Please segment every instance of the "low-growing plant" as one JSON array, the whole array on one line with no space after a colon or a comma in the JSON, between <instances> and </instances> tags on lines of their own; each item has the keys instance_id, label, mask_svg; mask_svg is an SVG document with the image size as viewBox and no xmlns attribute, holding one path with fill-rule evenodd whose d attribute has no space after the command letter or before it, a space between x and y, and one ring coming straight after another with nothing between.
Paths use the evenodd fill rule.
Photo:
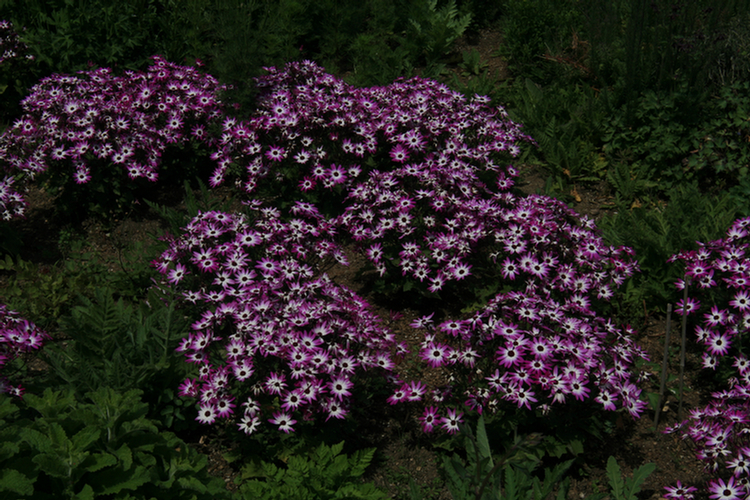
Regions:
<instances>
[{"instance_id":1,"label":"low-growing plant","mask_svg":"<svg viewBox=\"0 0 750 500\"><path fill-rule=\"evenodd\" d=\"M468 426L463 425L461 434L464 438L466 457L465 461L455 454L451 458L445 457L444 466L453 500L522 500L543 500L549 498L557 487L557 499L566 498L569 481L564 475L575 460L568 460L557 465L551 470L546 468L543 481L533 475L533 471L538 467L539 461L534 454L527 451L538 445L541 436L533 435L517 438L515 443L498 458L493 457L483 419L480 415L477 425L476 437Z\"/></svg>"},{"instance_id":2,"label":"low-growing plant","mask_svg":"<svg viewBox=\"0 0 750 500\"><path fill-rule=\"evenodd\" d=\"M164 418L164 424L176 431L189 414L185 403L175 396L177 387L187 374L187 367L175 350L189 329L189 322L182 313L177 311L174 304L164 304L168 298L152 290L143 304L135 307L128 305L121 299L117 300L111 290L97 289L92 299L80 296L80 303L61 319L56 342L47 346L42 357L52 371L51 384L55 387L73 390L79 397L100 387L109 387L120 392L138 389L144 393L143 398L150 406L150 418Z\"/></svg>"},{"instance_id":3,"label":"low-growing plant","mask_svg":"<svg viewBox=\"0 0 750 500\"><path fill-rule=\"evenodd\" d=\"M97 285L103 285L107 277L98 272L102 269L93 264L93 254L85 254L77 261L69 261L52 266L34 263L18 257L14 259L6 255L4 260L0 260L0 270L10 273L6 278L6 284L0 292L3 301L33 320L37 324L47 330L54 330L60 317L73 307L77 294L86 295L91 294Z\"/></svg>"},{"instance_id":4,"label":"low-growing plant","mask_svg":"<svg viewBox=\"0 0 750 500\"><path fill-rule=\"evenodd\" d=\"M607 474L611 490L611 495L614 500L636 500L639 492L643 483L652 472L656 469L656 465L652 463L642 465L635 470L631 478L623 478L619 465L614 457L610 456L607 463Z\"/></svg>"},{"instance_id":5,"label":"low-growing plant","mask_svg":"<svg viewBox=\"0 0 750 500\"><path fill-rule=\"evenodd\" d=\"M0 395L0 486L4 498L11 500L53 498L75 499L113 498L143 499L156 498L193 500L231 497L223 481L207 474L207 458L199 454L172 433L160 431L153 421L147 419L148 405L140 401L140 391L118 392L106 386L86 394L82 402L77 400L72 390L54 391L48 388L41 397L28 393L22 402L14 403L6 396Z\"/></svg>"},{"instance_id":6,"label":"low-growing plant","mask_svg":"<svg viewBox=\"0 0 750 500\"><path fill-rule=\"evenodd\" d=\"M371 483L364 482L361 477L370 463L375 452L374 448L358 451L351 456L341 454L344 442L331 446L322 444L307 456L292 455L282 466L269 462L263 462L262 467L264 478L241 482L240 491L244 498L251 499L262 498L266 500L314 500L322 498L331 499L363 499L374 500L387 498L386 494L378 489Z\"/></svg>"}]
</instances>

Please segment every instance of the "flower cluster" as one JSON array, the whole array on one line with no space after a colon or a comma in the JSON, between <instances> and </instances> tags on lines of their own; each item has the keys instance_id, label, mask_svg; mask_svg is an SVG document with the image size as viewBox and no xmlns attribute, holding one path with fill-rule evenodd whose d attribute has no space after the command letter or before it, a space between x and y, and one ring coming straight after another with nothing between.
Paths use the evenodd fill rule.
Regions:
<instances>
[{"instance_id":1,"label":"flower cluster","mask_svg":"<svg viewBox=\"0 0 750 500\"><path fill-rule=\"evenodd\" d=\"M333 230L311 205L297 202L292 210L293 218L283 221L275 208L256 209L257 218L252 219L246 215L211 212L201 214L187 226L183 235L172 240L169 248L155 264L164 277L164 284L181 290L185 301L198 305L204 312L180 347L190 362L198 365L199 379L187 379L180 389L180 395L200 398L198 421L209 424L234 414L238 395L242 397L240 429L249 434L257 430L265 418L284 432L294 431L295 415L311 420L317 412L329 418L342 418L348 413L355 382L367 371L389 372L393 368L392 351L405 351L383 327L364 301L351 291L335 284L324 274L319 274L306 262L329 256L345 263L344 256L332 240Z\"/></svg>"},{"instance_id":2,"label":"flower cluster","mask_svg":"<svg viewBox=\"0 0 750 500\"><path fill-rule=\"evenodd\" d=\"M17 312L9 310L7 306L0 304L0 369L23 353L32 351L40 348L48 335L30 322L22 318ZM0 376L0 393L7 393L20 397L24 392L22 386L14 386L4 377Z\"/></svg>"},{"instance_id":3,"label":"flower cluster","mask_svg":"<svg viewBox=\"0 0 750 500\"><path fill-rule=\"evenodd\" d=\"M577 219L572 211L559 201L541 196L518 198L508 195L511 208L502 211L494 224L497 252L505 256L500 264L503 281L518 290L499 293L484 307L467 319L448 319L435 326L430 317L418 319L413 326L428 329L419 356L432 368L450 365L453 379L448 387L439 388L434 395L442 404L463 402L466 407L479 412L496 409L501 401L511 402L519 407L549 409L551 405L592 398L606 410L625 409L636 418L645 406L633 376L634 363L647 356L634 342L631 328L621 329L598 314L596 305L611 298L615 289L638 268L629 249L607 246L594 231L593 223L587 219ZM436 406L425 409L423 429L429 431L437 417ZM462 370L465 377L456 377Z\"/></svg>"},{"instance_id":4,"label":"flower cluster","mask_svg":"<svg viewBox=\"0 0 750 500\"><path fill-rule=\"evenodd\" d=\"M34 59L33 55L27 53L29 47L22 41L21 41L17 32L9 21L5 20L0 20L0 64L5 62L19 59L32 60Z\"/></svg>"},{"instance_id":5,"label":"flower cluster","mask_svg":"<svg viewBox=\"0 0 750 500\"><path fill-rule=\"evenodd\" d=\"M176 65L156 56L147 72L126 71L122 76L115 76L110 69L104 68L71 75L53 75L40 81L22 103L25 113L0 138L0 166L7 174L29 180L51 168L69 170L76 183L85 184L91 179L91 168L95 163L103 164L103 169L110 169L113 164L125 170L130 179L145 178L155 182L162 154L168 146L194 140L211 143L208 127L222 115L222 107L217 94L222 88L216 79L193 68ZM7 177L3 186L15 198L1 201L0 209L6 217L24 213L17 206L19 194L12 191Z\"/></svg>"},{"instance_id":6,"label":"flower cluster","mask_svg":"<svg viewBox=\"0 0 750 500\"><path fill-rule=\"evenodd\" d=\"M440 289L445 281L460 280L470 274L470 264L465 260L488 234L487 221L498 216L498 205L513 184L516 171L502 161L518 154L518 142L530 140L501 108L490 107L487 98L476 96L470 99L434 81L417 78L374 88L354 88L326 73L312 62L288 63L282 72L269 67L269 75L257 79L261 92L257 114L245 121L226 120L219 150L213 155L219 166L211 180L212 186L223 182L230 165L239 165L247 172L242 184L248 193L274 189L280 180L297 184L299 196L317 194L319 199L327 201L337 195L340 202L337 223L356 242L382 276L390 265L416 281L428 283L432 292Z\"/></svg>"},{"instance_id":7,"label":"flower cluster","mask_svg":"<svg viewBox=\"0 0 750 500\"><path fill-rule=\"evenodd\" d=\"M501 108L493 108L479 95L469 99L435 82L417 78L377 88L356 89L327 74L311 62L289 63L282 72L269 67L269 75L257 79L261 91L257 112L247 120L225 119L219 150L212 155L219 165L211 180L212 187L223 183L234 164L246 172L238 182L247 193L265 197L297 185L293 196L307 199L310 209L325 206L329 224L356 244L381 275L391 279L399 273L425 285L425 292L440 292L448 283L474 276L518 291L501 294L469 320L449 321L438 327L446 341L430 330L422 347L422 358L433 367L455 365L495 376L469 377L473 382L441 391L441 405L428 407L422 420L426 431L438 425L455 433L463 415L456 407L440 410L453 397L463 398L471 409L479 411L505 400L530 409L542 396L547 399L533 406L544 408L570 399L595 398L605 409L625 408L635 417L644 407L631 375L634 362L645 355L633 344L630 329L621 330L595 312L637 268L629 249L605 246L590 220L577 218L564 204L543 196L518 197L511 192L516 170L502 162L518 154L518 141L530 140ZM416 381L399 384L389 402L422 401L427 391L423 383ZM539 341L543 352L531 351L531 340ZM504 332L501 325L512 325L513 331Z\"/></svg>"},{"instance_id":8,"label":"flower cluster","mask_svg":"<svg viewBox=\"0 0 750 500\"><path fill-rule=\"evenodd\" d=\"M682 261L685 266L685 278L676 284L680 290L688 284L707 296L707 306L701 307L701 302L693 298L679 304L679 312L696 316L703 312L695 328L698 342L704 346L703 368L717 369L728 356L732 357L731 366L736 375L729 378L729 386L726 390L712 394L712 400L704 407L692 410L688 420L670 428L665 432L679 432L693 441L697 447L697 457L706 463L706 469L718 476L707 485L712 498L726 500L745 498L750 491L750 444L747 438L750 427L750 362L740 348L743 337L750 327L750 218L738 219L728 231L725 238L700 245L697 250L680 252L671 258L671 262ZM668 488L672 499L692 498L692 491L682 494L682 489Z\"/></svg>"}]
</instances>

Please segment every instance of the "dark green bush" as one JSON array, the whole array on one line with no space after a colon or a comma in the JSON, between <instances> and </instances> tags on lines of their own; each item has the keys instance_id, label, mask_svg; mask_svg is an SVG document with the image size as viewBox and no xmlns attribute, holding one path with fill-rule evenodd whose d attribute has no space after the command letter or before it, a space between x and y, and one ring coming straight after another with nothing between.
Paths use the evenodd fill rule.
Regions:
<instances>
[{"instance_id":1,"label":"dark green bush","mask_svg":"<svg viewBox=\"0 0 750 500\"><path fill-rule=\"evenodd\" d=\"M8 395L0 395L0 490L4 499L92 499L96 498L147 499L153 498L193 500L231 498L223 481L207 474L207 460L170 432L160 432L154 422L145 417L149 406L140 400L140 391L134 390L123 393L107 387L103 387L87 394L82 403L77 400L72 390L60 391L46 390L41 398L29 393L17 406Z\"/></svg>"}]
</instances>

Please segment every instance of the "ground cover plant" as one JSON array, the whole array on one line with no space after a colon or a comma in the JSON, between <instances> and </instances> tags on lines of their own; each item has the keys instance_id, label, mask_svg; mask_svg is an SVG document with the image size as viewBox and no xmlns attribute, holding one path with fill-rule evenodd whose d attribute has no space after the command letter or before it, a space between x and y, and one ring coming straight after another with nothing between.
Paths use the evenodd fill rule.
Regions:
<instances>
[{"instance_id":1,"label":"ground cover plant","mask_svg":"<svg viewBox=\"0 0 750 500\"><path fill-rule=\"evenodd\" d=\"M383 25L388 8L371 18L363 36L345 32L336 40L302 22L303 1L278 22L296 26L257 53L323 54L333 67L354 57L355 72L342 79L311 61L276 62L238 93L226 92L249 67L213 77L207 70L229 62L218 56L195 68L137 54L152 67L124 71L98 62L80 72L47 76L31 89L3 135L0 159L6 172L0 192L4 212L2 281L4 390L3 411L15 433L6 434L0 459L20 464L0 475L0 488L19 497L38 497L53 488L72 498L114 494L126 497L219 495L220 484L204 476L205 463L189 452L179 459L173 454L209 440L236 442L234 496L383 496L367 482L381 445L362 436L394 421L443 457L441 496L513 498L529 487L539 499L554 490L561 499L590 465L584 451L637 424L626 423L647 413L650 365L633 322L651 292L636 291L639 265L662 272L667 264L633 254L627 232L641 220L668 220L634 211L638 204L679 210L681 198L672 188L711 169L724 173L713 194L732 188L732 208L726 197L711 205L718 221L742 211L743 144L729 140L742 133L743 86L724 87L718 98L728 112L703 128L723 140L700 139L695 152L672 148L659 160L684 163L659 179L650 174L652 159L639 154L640 141L617 124L643 118L627 111L660 92L677 102L682 88L623 78L612 88L592 90L584 78L603 78L605 68L590 68L587 26L572 3L544 5L557 29L545 33L520 1L504 5L508 31L536 33L535 53L517 54L516 83L486 86L491 96L462 94L433 79L450 66L445 54L462 32L477 29L476 2L418 2ZM88 277L81 267L28 263L21 236L36 189L51 194L57 186L56 220L79 221L58 236L59 253L74 258L69 236L99 219L104 239L127 213L147 216L146 206L166 217L158 242L94 266L103 277ZM726 372L718 357L744 327L721 303L742 309L744 222L738 222L724 240L679 253L663 276L681 274L677 260L688 260L689 274L715 293L698 338L710 352L704 362ZM715 477L704 488L713 499L745 496L743 366L739 357L737 382L675 430L686 430ZM547 162L553 175L546 185L562 194L577 183L612 179L622 217L609 224L606 241L593 221L543 193L524 193L521 158ZM123 399L141 413L123 416L134 442L111 441L117 427L106 426L107 440L79 430L79 420ZM613 497L633 499L653 467L630 461L633 478L622 478L617 458L602 456ZM645 140L666 146L682 118L669 112L634 128ZM383 68L362 66L377 49L394 57L395 82ZM320 3L310 19L354 19L356 13ZM184 208L162 206L158 193L188 186ZM702 484L684 485L670 475L666 496L689 499ZM196 175L211 188L202 190L205 206L198 208L190 183ZM74 413L46 409L37 395L60 400ZM474 75L484 64L465 52L462 67ZM262 28L264 11L250 5L247 20ZM715 285L701 267L733 275ZM710 241L711 221L688 232ZM675 22L670 36L690 34L694 26ZM36 431L56 436L53 448L41 446ZM395 495L425 497L414 483ZM358 277L340 280L349 261L358 268ZM719 388L720 378L699 380L700 388ZM36 24L28 50L45 38ZM69 464L59 450L73 451L82 459ZM211 4L200 14L215 20L218 6ZM706 17L707 25L722 27L722 15ZM308 47L288 51L290 41L309 41ZM715 409L729 402L733 410L724 416ZM709 247L722 256L714 262L703 249ZM605 137L598 123L616 124ZM563 44L571 24L574 47ZM524 113L538 126L523 129ZM660 256L673 244L660 239ZM659 13L655 26L671 26ZM354 87L372 78L379 86ZM160 445L142 447L146 437ZM504 95L511 106L497 106Z\"/></svg>"}]
</instances>

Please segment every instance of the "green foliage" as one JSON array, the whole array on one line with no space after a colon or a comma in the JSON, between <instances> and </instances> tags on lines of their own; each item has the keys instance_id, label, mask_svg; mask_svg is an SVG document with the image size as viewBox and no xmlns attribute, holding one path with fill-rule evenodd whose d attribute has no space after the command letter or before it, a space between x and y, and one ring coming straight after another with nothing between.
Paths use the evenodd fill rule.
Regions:
<instances>
[{"instance_id":1,"label":"green foliage","mask_svg":"<svg viewBox=\"0 0 750 500\"><path fill-rule=\"evenodd\" d=\"M598 181L604 177L607 163L598 150L601 126L606 119L599 100L590 87L578 86L551 85L545 88L526 78L521 85L519 81L514 88L516 98L515 105L508 110L512 118L525 125L526 132L538 142L538 151L531 151L528 155L545 165L551 176L561 189L570 182Z\"/></svg>"},{"instance_id":2,"label":"green foliage","mask_svg":"<svg viewBox=\"0 0 750 500\"><path fill-rule=\"evenodd\" d=\"M175 350L181 338L189 329L188 319L176 311L171 301L166 306L163 295L158 290L150 290L146 301L137 307L126 305L122 299L116 300L112 292L98 289L93 300L81 296L82 305L76 307L61 320L61 334L67 340L48 346L43 352L43 357L53 370L56 386L69 388L80 396L99 387L109 387L121 392L136 389L144 391L154 417L162 419L165 425L175 428L193 409L185 409L181 400L175 397L175 389L188 373L188 366Z\"/></svg>"},{"instance_id":3,"label":"green foliage","mask_svg":"<svg viewBox=\"0 0 750 500\"><path fill-rule=\"evenodd\" d=\"M666 204L649 205L646 197L640 207L632 198L621 196L618 201L616 214L603 218L599 225L608 244L623 245L634 248L641 270L627 285L625 307L627 314L640 314L646 308L664 311L668 302L674 303L679 297L673 286L674 282L683 277L679 266L667 265L667 259L679 250L695 248L695 241L711 241L721 237L725 228L735 219L736 212L730 196L726 193L716 196L702 194L696 185L684 184L671 190ZM619 177L609 177L615 182L619 192L628 193L641 192L632 187L637 181L629 180L621 168Z\"/></svg>"},{"instance_id":4,"label":"green foliage","mask_svg":"<svg viewBox=\"0 0 750 500\"><path fill-rule=\"evenodd\" d=\"M171 234L180 234L187 223L201 212L216 211L227 212L231 210L232 205L236 205L237 201L230 196L223 197L218 195L215 191L209 189L201 180L196 179L198 189L193 189L188 179L183 182L183 187L185 194L180 208L162 205L146 200L145 203L163 220Z\"/></svg>"},{"instance_id":5,"label":"green foliage","mask_svg":"<svg viewBox=\"0 0 750 500\"><path fill-rule=\"evenodd\" d=\"M711 81L722 84L719 72L731 68L730 72L747 68L747 54L742 55L741 51L748 38L737 27L736 18L746 16L750 5L746 0L724 1L719 9L709 0L675 3L668 0L621 0L609 2L586 0L579 3L585 35L591 46L590 67L599 81L599 87L612 87L615 106L626 105L627 122L638 109L635 99L645 90L670 91L685 84L690 95L700 95Z\"/></svg>"},{"instance_id":6,"label":"green foliage","mask_svg":"<svg viewBox=\"0 0 750 500\"><path fill-rule=\"evenodd\" d=\"M477 76L481 74L483 70L485 70L488 65L485 61L482 61L479 52L475 49L463 52L462 57L463 61L459 66L463 69L465 77L472 75Z\"/></svg>"},{"instance_id":7,"label":"green foliage","mask_svg":"<svg viewBox=\"0 0 750 500\"><path fill-rule=\"evenodd\" d=\"M291 455L283 468L268 462L261 464L265 480L253 480L244 482L240 488L244 498L251 499L262 498L266 500L313 500L321 498L332 499L383 499L387 497L371 483L364 483L360 478L372 459L375 449L357 451L350 457L342 453L343 442L333 446L322 444L308 457Z\"/></svg>"},{"instance_id":8,"label":"green foliage","mask_svg":"<svg viewBox=\"0 0 750 500\"><path fill-rule=\"evenodd\" d=\"M575 460L570 460L556 465L553 469L546 469L542 480L532 474L539 461L534 454L527 451L528 448L534 448L539 444L541 436L533 435L516 439L515 443L499 459L494 460L491 452L483 417L481 415L477 424L476 438L466 425L462 430L466 451L466 462L456 454L444 460L444 465L448 481L448 486L454 500L484 500L505 499L542 500L548 498L557 486L557 499L565 499L569 481L563 476Z\"/></svg>"},{"instance_id":9,"label":"green foliage","mask_svg":"<svg viewBox=\"0 0 750 500\"><path fill-rule=\"evenodd\" d=\"M624 109L605 124L604 150L609 158L633 164L640 177L658 182L661 189L665 191L679 183L695 180L695 171L682 166L682 160L688 157L695 141L700 141L698 102L693 99L686 86L682 86L678 91L669 92L648 90L638 98L633 121L629 121Z\"/></svg>"},{"instance_id":10,"label":"green foliage","mask_svg":"<svg viewBox=\"0 0 750 500\"><path fill-rule=\"evenodd\" d=\"M0 292L0 297L4 302L37 324L40 328L47 329L55 325L59 318L72 307L76 294L90 294L97 283L101 283L105 277L86 266L89 256L85 256L80 262L67 262L54 266L45 266L24 260L20 257L14 259L7 255L4 260L0 260L0 271L10 272L5 285Z\"/></svg>"},{"instance_id":11,"label":"green foliage","mask_svg":"<svg viewBox=\"0 0 750 500\"><path fill-rule=\"evenodd\" d=\"M635 470L631 478L623 479L620 468L615 458L610 456L607 463L607 474L609 481L613 500L638 500L636 494L640 491L642 484L655 469L656 465L652 463L642 465Z\"/></svg>"},{"instance_id":12,"label":"green foliage","mask_svg":"<svg viewBox=\"0 0 750 500\"><path fill-rule=\"evenodd\" d=\"M140 400L140 391L134 390L122 393L105 386L87 394L83 403L77 400L72 390L58 391L46 390L42 397L27 394L21 411L6 395L0 395L0 487L4 499L83 499L106 498L148 499L152 498L196 500L230 497L222 480L208 476L206 468L207 460L170 432L159 432L153 421L145 418L149 406Z\"/></svg>"},{"instance_id":13,"label":"green foliage","mask_svg":"<svg viewBox=\"0 0 750 500\"><path fill-rule=\"evenodd\" d=\"M174 27L170 13L178 10L180 2L172 0L6 0L0 3L0 15L13 21L14 25L27 27L22 36L45 74L60 72L68 73L87 69L90 65L136 69L146 67L152 54L161 54L173 61L182 61L187 54L178 34L173 31Z\"/></svg>"},{"instance_id":14,"label":"green foliage","mask_svg":"<svg viewBox=\"0 0 750 500\"><path fill-rule=\"evenodd\" d=\"M556 67L543 60L542 56L558 52L561 47L567 46L573 32L577 31L578 19L580 14L576 7L578 3L570 0L506 0L506 11L502 21L504 33L503 54L509 59L509 69L516 75L524 75L535 79L545 84L549 82L551 77L556 74Z\"/></svg>"},{"instance_id":15,"label":"green foliage","mask_svg":"<svg viewBox=\"0 0 750 500\"><path fill-rule=\"evenodd\" d=\"M429 68L435 65L447 53L454 41L462 35L468 27L471 21L471 13L461 15L456 7L455 0L450 0L444 5L438 8L438 0L424 0L413 3L409 18L409 24L406 34L406 39L413 53L421 51L419 63L423 63Z\"/></svg>"},{"instance_id":16,"label":"green foliage","mask_svg":"<svg viewBox=\"0 0 750 500\"><path fill-rule=\"evenodd\" d=\"M118 249L118 255L109 260L105 260L95 252L89 250L89 246L76 231L69 228L61 228L59 235L57 249L46 249L50 254L48 258L59 258L60 254L69 257L53 265L41 264L8 255L0 260L0 273L4 274L4 286L0 291L0 299L45 330L56 330L58 320L72 308L79 295L92 297L96 288L108 288L116 291L119 296L137 300L144 298L146 289L152 285L151 278L157 273L148 265L154 251L158 251L159 245L146 245L142 242L132 242ZM20 238L17 247L22 248Z\"/></svg>"}]
</instances>

